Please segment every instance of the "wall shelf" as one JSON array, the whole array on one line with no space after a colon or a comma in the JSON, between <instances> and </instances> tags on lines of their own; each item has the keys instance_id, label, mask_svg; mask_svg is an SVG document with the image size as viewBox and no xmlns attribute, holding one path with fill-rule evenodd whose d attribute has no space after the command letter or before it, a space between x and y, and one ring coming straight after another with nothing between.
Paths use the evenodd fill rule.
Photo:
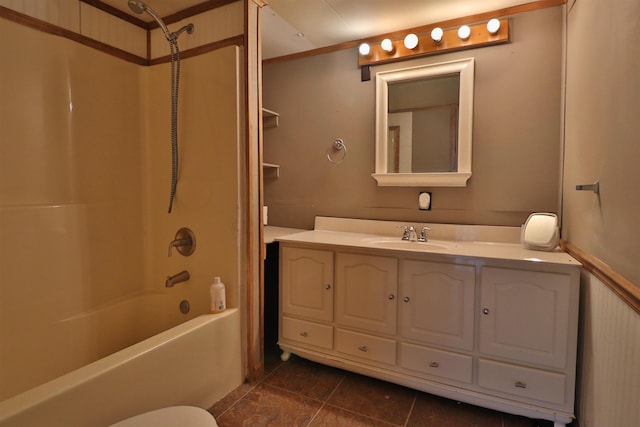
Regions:
<instances>
[{"instance_id":1,"label":"wall shelf","mask_svg":"<svg viewBox=\"0 0 640 427\"><path fill-rule=\"evenodd\" d=\"M279 113L262 107L263 128L274 128L279 126ZM276 164L264 162L263 165L263 173L271 177L279 178L279 170L280 166Z\"/></svg>"},{"instance_id":2,"label":"wall shelf","mask_svg":"<svg viewBox=\"0 0 640 427\"><path fill-rule=\"evenodd\" d=\"M276 112L265 108L263 108L262 111L263 120L263 124L264 128L271 128L278 127L279 125L279 113Z\"/></svg>"},{"instance_id":3,"label":"wall shelf","mask_svg":"<svg viewBox=\"0 0 640 427\"><path fill-rule=\"evenodd\" d=\"M280 166L276 164L268 163L263 163L263 170L265 174L270 174L268 175L276 178L279 178L279 170Z\"/></svg>"}]
</instances>

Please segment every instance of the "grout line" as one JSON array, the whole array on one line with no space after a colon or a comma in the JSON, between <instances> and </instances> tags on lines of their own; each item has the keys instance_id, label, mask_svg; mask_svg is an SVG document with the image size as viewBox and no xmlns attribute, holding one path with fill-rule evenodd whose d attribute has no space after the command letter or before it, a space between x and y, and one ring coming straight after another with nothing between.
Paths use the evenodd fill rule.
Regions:
<instances>
[{"instance_id":1,"label":"grout line","mask_svg":"<svg viewBox=\"0 0 640 427\"><path fill-rule=\"evenodd\" d=\"M219 414L218 414L217 418L218 418L222 417L225 413L229 411L233 408L248 395L258 386L258 383L254 384L253 384L249 390L237 399L231 404L223 411ZM238 387L238 388L243 386L242 385Z\"/></svg>"},{"instance_id":2,"label":"grout line","mask_svg":"<svg viewBox=\"0 0 640 427\"><path fill-rule=\"evenodd\" d=\"M413 411L417 402L418 392L414 393L413 401L404 424L402 425L405 427L407 427Z\"/></svg>"},{"instance_id":3,"label":"grout line","mask_svg":"<svg viewBox=\"0 0 640 427\"><path fill-rule=\"evenodd\" d=\"M339 387L344 381L347 375L343 375L342 379L340 380L326 398L322 401L322 405L320 407L316 412L307 425L307 426L311 424L318 416L322 409L326 407L328 405L328 401L331 397L336 392Z\"/></svg>"},{"instance_id":4,"label":"grout line","mask_svg":"<svg viewBox=\"0 0 640 427\"><path fill-rule=\"evenodd\" d=\"M310 419L306 425L304 426L309 426L318 416L320 412L326 405L326 400L324 403L323 401L320 407Z\"/></svg>"}]
</instances>

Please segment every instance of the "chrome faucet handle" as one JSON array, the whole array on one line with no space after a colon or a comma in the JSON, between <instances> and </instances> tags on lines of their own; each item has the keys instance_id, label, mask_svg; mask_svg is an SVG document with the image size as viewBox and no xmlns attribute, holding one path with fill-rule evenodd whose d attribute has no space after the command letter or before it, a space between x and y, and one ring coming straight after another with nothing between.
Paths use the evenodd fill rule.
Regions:
<instances>
[{"instance_id":1,"label":"chrome faucet handle","mask_svg":"<svg viewBox=\"0 0 640 427\"><path fill-rule=\"evenodd\" d=\"M418 241L421 242L427 242L427 231L430 231L431 229L431 228L427 226L423 226L422 228L421 226L420 234L418 237Z\"/></svg>"},{"instance_id":2,"label":"chrome faucet handle","mask_svg":"<svg viewBox=\"0 0 640 427\"><path fill-rule=\"evenodd\" d=\"M406 225L402 225L397 227L403 229L403 233L401 239L404 240L411 240L411 234L414 233L415 235L415 227Z\"/></svg>"}]
</instances>

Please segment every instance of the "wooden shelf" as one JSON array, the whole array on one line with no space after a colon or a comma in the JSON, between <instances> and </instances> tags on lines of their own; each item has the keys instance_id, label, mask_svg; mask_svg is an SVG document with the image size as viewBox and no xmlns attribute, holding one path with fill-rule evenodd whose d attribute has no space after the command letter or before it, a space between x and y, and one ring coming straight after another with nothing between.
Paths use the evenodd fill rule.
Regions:
<instances>
[{"instance_id":1,"label":"wooden shelf","mask_svg":"<svg viewBox=\"0 0 640 427\"><path fill-rule=\"evenodd\" d=\"M276 164L268 163L263 163L263 167L265 174L268 173L276 178L279 178L279 170L280 166Z\"/></svg>"},{"instance_id":2,"label":"wooden shelf","mask_svg":"<svg viewBox=\"0 0 640 427\"><path fill-rule=\"evenodd\" d=\"M278 113L274 111L263 108L262 111L263 120L263 124L264 128L271 128L278 127L279 125L279 113Z\"/></svg>"}]
</instances>

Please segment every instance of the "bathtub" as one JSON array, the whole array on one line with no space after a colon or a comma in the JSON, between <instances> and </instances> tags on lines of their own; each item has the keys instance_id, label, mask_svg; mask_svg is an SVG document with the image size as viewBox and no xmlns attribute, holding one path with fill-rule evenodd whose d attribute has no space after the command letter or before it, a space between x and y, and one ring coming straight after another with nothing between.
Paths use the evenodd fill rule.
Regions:
<instances>
[{"instance_id":1,"label":"bathtub","mask_svg":"<svg viewBox=\"0 0 640 427\"><path fill-rule=\"evenodd\" d=\"M23 427L54 426L94 427L105 426L142 412L173 405L190 405L208 409L217 401L242 383L244 375L241 347L241 326L240 313L237 308L231 308L219 314L203 315L190 320L42 385L22 393L0 403L0 427Z\"/></svg>"}]
</instances>

